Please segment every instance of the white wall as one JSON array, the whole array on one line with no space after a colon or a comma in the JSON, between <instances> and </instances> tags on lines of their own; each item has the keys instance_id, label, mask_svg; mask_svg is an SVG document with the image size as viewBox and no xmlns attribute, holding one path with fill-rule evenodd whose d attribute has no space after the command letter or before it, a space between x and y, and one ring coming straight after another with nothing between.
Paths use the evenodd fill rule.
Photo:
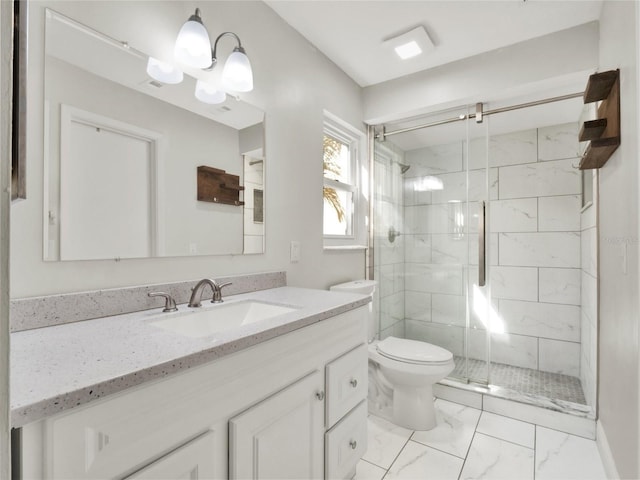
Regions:
<instances>
[{"instance_id":1,"label":"white wall","mask_svg":"<svg viewBox=\"0 0 640 480\"><path fill-rule=\"evenodd\" d=\"M47 294L192 279L202 277L275 270L287 270L289 284L321 288L364 275L364 252L322 252L322 148L323 108L362 129L361 91L355 83L261 2L126 2L67 2L51 3L53 8L113 37L126 40L133 46L158 58L166 58L179 28L197 6L201 7L203 20L212 36L230 29L240 36L252 62L256 89L242 98L266 111L266 154L268 165L266 172L266 255L217 256L178 258L47 263L42 261L42 221L43 153L41 68L43 64L42 31L44 25L43 2L30 2L31 31L36 48L31 50L29 59L28 114L29 141L27 172L29 199L12 207L12 298L19 298ZM289 263L289 244L291 240L301 241L301 261L295 264ZM230 52L231 46L220 43L223 54ZM143 32L139 28L140 23L147 27Z\"/></svg>"},{"instance_id":2,"label":"white wall","mask_svg":"<svg viewBox=\"0 0 640 480\"><path fill-rule=\"evenodd\" d=\"M605 1L603 7L600 29L600 70L620 68L621 82L621 145L600 172L600 205L599 210L600 232L600 312L599 377L598 398L600 422L608 440L618 472L622 478L638 478L640 474L638 464L639 434L638 430L639 414L638 380L639 372L638 338L639 306L638 257L639 242L638 153L638 87L637 68L638 56L637 33L638 27L637 2Z\"/></svg>"}]
</instances>

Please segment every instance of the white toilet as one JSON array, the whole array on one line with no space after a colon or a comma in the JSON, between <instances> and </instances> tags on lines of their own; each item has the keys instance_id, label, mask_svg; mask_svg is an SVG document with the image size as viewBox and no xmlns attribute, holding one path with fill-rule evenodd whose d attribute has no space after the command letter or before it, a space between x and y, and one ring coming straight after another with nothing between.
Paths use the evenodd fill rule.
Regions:
<instances>
[{"instance_id":1,"label":"white toilet","mask_svg":"<svg viewBox=\"0 0 640 480\"><path fill-rule=\"evenodd\" d=\"M390 420L395 424L413 430L430 430L436 426L433 392L433 385L453 371L455 366L452 353L445 349L425 342L392 337L388 337L381 341L375 340L376 333L376 317L374 309L375 305L371 305L368 328L369 336L369 362L375 375L382 375L381 382L390 385L393 390L392 397L392 412ZM377 282L372 280L360 280L333 286L330 290L370 295L374 294Z\"/></svg>"}]
</instances>

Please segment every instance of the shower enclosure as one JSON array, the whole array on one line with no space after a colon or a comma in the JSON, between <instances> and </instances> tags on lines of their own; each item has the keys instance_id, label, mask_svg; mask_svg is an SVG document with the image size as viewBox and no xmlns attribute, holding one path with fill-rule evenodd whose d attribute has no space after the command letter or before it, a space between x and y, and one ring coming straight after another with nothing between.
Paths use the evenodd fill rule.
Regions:
<instances>
[{"instance_id":1,"label":"shower enclosure","mask_svg":"<svg viewBox=\"0 0 640 480\"><path fill-rule=\"evenodd\" d=\"M476 108L490 110L490 106L462 108L370 128L373 140L373 276L379 281L378 304L380 337L395 336L425 341L446 348L454 354L456 367L448 381L484 386L492 393L593 406L595 398L596 323L597 273L590 252L595 250L595 206L583 205L582 184L594 181L590 170L582 179L578 155L578 118L582 109L580 98L502 113L490 117L476 118Z\"/></svg>"}]
</instances>

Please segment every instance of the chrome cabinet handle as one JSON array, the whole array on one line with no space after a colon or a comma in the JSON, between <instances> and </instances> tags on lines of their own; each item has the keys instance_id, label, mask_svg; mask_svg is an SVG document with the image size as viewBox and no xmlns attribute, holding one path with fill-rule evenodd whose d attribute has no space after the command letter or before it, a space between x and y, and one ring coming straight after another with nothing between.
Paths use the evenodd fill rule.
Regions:
<instances>
[{"instance_id":1,"label":"chrome cabinet handle","mask_svg":"<svg viewBox=\"0 0 640 480\"><path fill-rule=\"evenodd\" d=\"M356 388L358 384L358 383L357 379L351 379L350 381L350 385L354 388Z\"/></svg>"},{"instance_id":2,"label":"chrome cabinet handle","mask_svg":"<svg viewBox=\"0 0 640 480\"><path fill-rule=\"evenodd\" d=\"M485 201L480 201L479 223L478 234L479 238L478 242L479 246L479 273L478 286L481 287L485 286L486 282L486 233L485 226L486 220L485 213L486 215Z\"/></svg>"},{"instance_id":3,"label":"chrome cabinet handle","mask_svg":"<svg viewBox=\"0 0 640 480\"><path fill-rule=\"evenodd\" d=\"M352 449L355 450L357 447L357 441L353 440L351 440L349 444Z\"/></svg>"},{"instance_id":4,"label":"chrome cabinet handle","mask_svg":"<svg viewBox=\"0 0 640 480\"><path fill-rule=\"evenodd\" d=\"M324 400L325 396L325 395L324 391L318 391L320 392L316 392L316 398L321 401Z\"/></svg>"}]
</instances>

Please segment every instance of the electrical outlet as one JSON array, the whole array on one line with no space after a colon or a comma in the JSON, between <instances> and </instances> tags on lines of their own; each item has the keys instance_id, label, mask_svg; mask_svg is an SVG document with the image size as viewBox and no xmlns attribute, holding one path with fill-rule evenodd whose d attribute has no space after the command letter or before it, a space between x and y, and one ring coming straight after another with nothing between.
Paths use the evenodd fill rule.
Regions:
<instances>
[{"instance_id":1,"label":"electrical outlet","mask_svg":"<svg viewBox=\"0 0 640 480\"><path fill-rule=\"evenodd\" d=\"M290 246L290 262L292 263L296 263L300 261L301 249L300 242L298 241L291 241Z\"/></svg>"}]
</instances>

